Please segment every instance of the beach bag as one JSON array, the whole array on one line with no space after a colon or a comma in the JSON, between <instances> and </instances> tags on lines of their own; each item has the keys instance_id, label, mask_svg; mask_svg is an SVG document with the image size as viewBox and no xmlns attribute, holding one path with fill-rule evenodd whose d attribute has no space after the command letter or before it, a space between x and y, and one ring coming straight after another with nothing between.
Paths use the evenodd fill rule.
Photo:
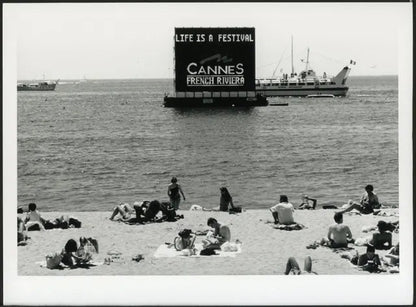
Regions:
<instances>
[{"instance_id":1,"label":"beach bag","mask_svg":"<svg viewBox=\"0 0 416 307\"><path fill-rule=\"evenodd\" d=\"M59 268L62 258L63 257L61 253L55 253L51 254L48 254L46 257L46 267L50 269L54 269Z\"/></svg>"},{"instance_id":2,"label":"beach bag","mask_svg":"<svg viewBox=\"0 0 416 307\"><path fill-rule=\"evenodd\" d=\"M235 207L231 207L229 210L229 213L241 213L242 211L242 207L238 206L233 206Z\"/></svg>"},{"instance_id":3,"label":"beach bag","mask_svg":"<svg viewBox=\"0 0 416 307\"><path fill-rule=\"evenodd\" d=\"M216 255L215 249L213 248L206 248L202 250L201 249L200 255L205 256Z\"/></svg>"}]
</instances>

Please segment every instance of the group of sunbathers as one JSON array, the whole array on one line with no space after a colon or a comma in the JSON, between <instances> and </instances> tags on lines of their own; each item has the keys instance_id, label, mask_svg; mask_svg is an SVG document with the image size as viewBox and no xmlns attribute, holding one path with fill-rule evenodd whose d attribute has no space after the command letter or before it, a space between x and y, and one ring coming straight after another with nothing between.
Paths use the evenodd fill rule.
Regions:
<instances>
[{"instance_id":1,"label":"group of sunbathers","mask_svg":"<svg viewBox=\"0 0 416 307\"><path fill-rule=\"evenodd\" d=\"M354 255L344 253L343 257L348 259L354 264L367 271L374 272L384 270L384 266L394 267L391 272L398 270L399 262L399 244L392 246L392 232L399 229L398 222L388 223L384 221L380 220L377 225L378 231L373 233L371 239L366 243L367 249L365 254L359 255L356 250ZM366 185L365 192L358 203L350 201L350 205L340 211L335 213L334 218L335 223L329 227L327 236L311 244L306 248L315 248L318 246L326 246L332 248L346 248L351 243L355 242L350 229L347 225L343 224L343 213L356 209L362 214L367 214L376 213L380 206L377 195L373 191L373 185ZM288 202L287 196L281 194L280 203L270 208L272 215L276 224L290 225L295 223L293 215L294 209L293 205ZM301 272L295 258L291 257L287 263L285 274L300 274ZM304 196L302 204L303 210L307 206L312 209L315 204L316 207L316 199L311 199L312 205L307 201L308 196ZM382 250L391 249L380 261L379 256L374 252L377 250ZM305 272L311 273L311 258L305 260Z\"/></svg>"}]
</instances>

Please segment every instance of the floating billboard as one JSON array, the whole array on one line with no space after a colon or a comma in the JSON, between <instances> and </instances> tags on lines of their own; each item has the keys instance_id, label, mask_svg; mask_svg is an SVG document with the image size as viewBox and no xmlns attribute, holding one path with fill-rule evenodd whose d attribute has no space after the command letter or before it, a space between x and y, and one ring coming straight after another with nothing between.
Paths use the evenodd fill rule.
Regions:
<instances>
[{"instance_id":1,"label":"floating billboard","mask_svg":"<svg viewBox=\"0 0 416 307\"><path fill-rule=\"evenodd\" d=\"M175 91L180 92L227 91L255 91L255 28L175 28Z\"/></svg>"}]
</instances>

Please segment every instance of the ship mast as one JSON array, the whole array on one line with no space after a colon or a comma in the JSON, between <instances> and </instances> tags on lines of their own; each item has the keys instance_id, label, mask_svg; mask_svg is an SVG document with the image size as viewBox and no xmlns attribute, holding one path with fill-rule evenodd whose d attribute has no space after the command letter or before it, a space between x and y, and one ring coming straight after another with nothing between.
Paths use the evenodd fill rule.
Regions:
<instances>
[{"instance_id":1,"label":"ship mast","mask_svg":"<svg viewBox=\"0 0 416 307\"><path fill-rule=\"evenodd\" d=\"M293 58L293 34L291 37L291 76L295 75L294 74Z\"/></svg>"},{"instance_id":2,"label":"ship mast","mask_svg":"<svg viewBox=\"0 0 416 307\"><path fill-rule=\"evenodd\" d=\"M308 71L309 59L309 49L308 47L307 52L306 67L306 69L304 70Z\"/></svg>"}]
</instances>

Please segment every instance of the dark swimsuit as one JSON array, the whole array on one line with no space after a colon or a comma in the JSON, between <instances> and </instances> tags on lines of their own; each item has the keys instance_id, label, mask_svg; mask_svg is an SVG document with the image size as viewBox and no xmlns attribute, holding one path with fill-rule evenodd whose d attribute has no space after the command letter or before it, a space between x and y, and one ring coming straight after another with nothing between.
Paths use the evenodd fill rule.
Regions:
<instances>
[{"instance_id":1,"label":"dark swimsuit","mask_svg":"<svg viewBox=\"0 0 416 307\"><path fill-rule=\"evenodd\" d=\"M171 189L170 190L170 197L173 201L174 200L180 199L179 191L179 187L177 186Z\"/></svg>"}]
</instances>

